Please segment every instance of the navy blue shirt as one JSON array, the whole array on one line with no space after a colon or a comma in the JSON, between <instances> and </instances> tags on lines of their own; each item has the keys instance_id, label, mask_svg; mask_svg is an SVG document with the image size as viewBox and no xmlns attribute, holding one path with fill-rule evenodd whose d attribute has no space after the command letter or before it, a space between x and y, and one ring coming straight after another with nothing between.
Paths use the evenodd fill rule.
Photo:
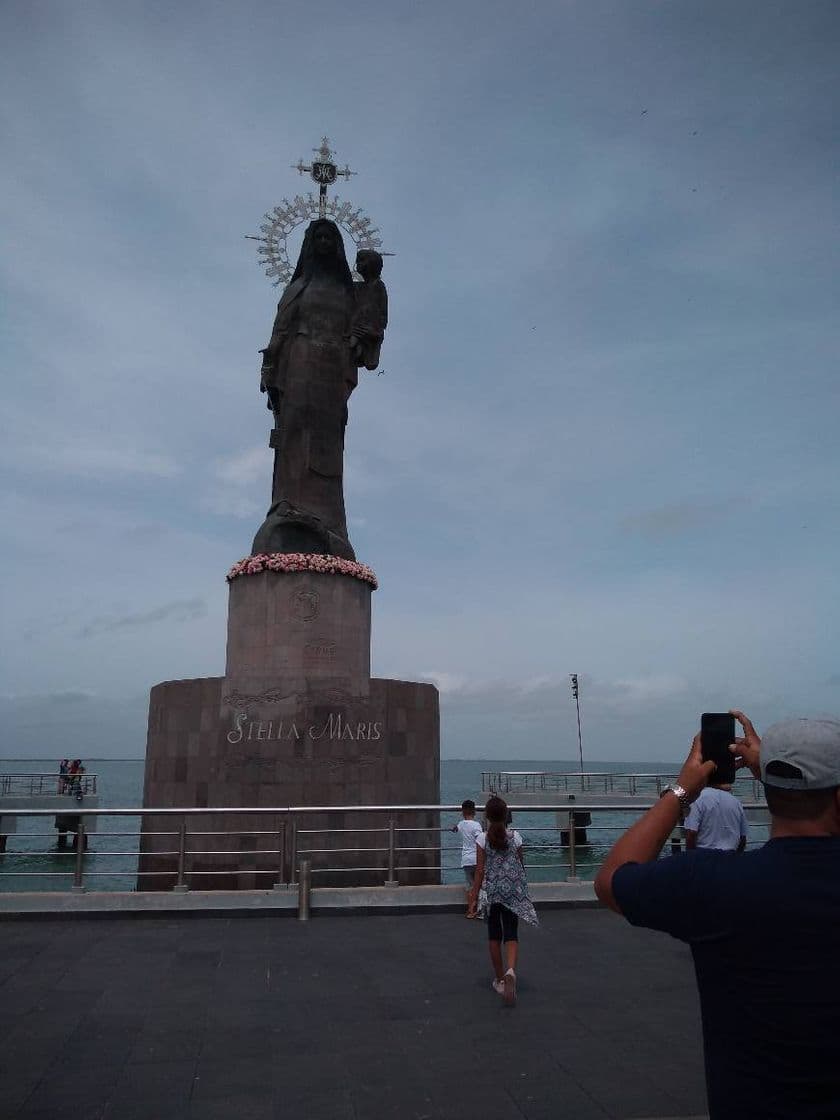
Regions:
<instances>
[{"instance_id":1,"label":"navy blue shirt","mask_svg":"<svg viewBox=\"0 0 840 1120\"><path fill-rule=\"evenodd\" d=\"M699 850L645 864L626 863L613 874L612 891L625 917L634 925L660 930L688 943L693 952L702 1016L710 1120L836 1120L840 1115L840 837L794 837L771 840L762 848L745 854Z\"/></svg>"}]
</instances>

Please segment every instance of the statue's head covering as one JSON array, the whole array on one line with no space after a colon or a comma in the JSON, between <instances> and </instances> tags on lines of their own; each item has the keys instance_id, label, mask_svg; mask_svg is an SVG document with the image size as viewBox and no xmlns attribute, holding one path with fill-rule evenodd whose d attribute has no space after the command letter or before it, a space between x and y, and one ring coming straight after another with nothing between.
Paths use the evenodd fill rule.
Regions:
<instances>
[{"instance_id":1,"label":"statue's head covering","mask_svg":"<svg viewBox=\"0 0 840 1120\"><path fill-rule=\"evenodd\" d=\"M351 289L353 285L352 276L347 260L342 235L337 225L329 219L316 219L310 223L306 231L298 260L291 282L301 279L310 280L314 273L322 270L330 272ZM315 252L315 240L317 233L326 229L331 233L334 249L334 253L321 255Z\"/></svg>"}]
</instances>

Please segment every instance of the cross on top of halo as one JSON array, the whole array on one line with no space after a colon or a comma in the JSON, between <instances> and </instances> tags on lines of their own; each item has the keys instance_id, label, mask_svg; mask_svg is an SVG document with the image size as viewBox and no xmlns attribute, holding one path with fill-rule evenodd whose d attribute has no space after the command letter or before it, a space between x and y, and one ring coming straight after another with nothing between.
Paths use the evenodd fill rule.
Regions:
<instances>
[{"instance_id":1,"label":"cross on top of halo","mask_svg":"<svg viewBox=\"0 0 840 1120\"><path fill-rule=\"evenodd\" d=\"M322 138L320 147L313 150L317 158L307 165L301 160L291 168L302 174L307 173L320 187L319 209L321 218L326 217L326 190L328 185L332 185L339 176L348 179L357 173L350 169L347 163L343 169L337 167L329 144L329 140L326 136Z\"/></svg>"}]
</instances>

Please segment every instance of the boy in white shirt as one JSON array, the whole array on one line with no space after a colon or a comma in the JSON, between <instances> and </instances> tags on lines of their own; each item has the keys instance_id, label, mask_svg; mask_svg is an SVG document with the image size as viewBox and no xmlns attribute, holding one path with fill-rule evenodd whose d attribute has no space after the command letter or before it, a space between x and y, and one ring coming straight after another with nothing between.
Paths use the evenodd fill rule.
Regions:
<instances>
[{"instance_id":1,"label":"boy in white shirt","mask_svg":"<svg viewBox=\"0 0 840 1120\"><path fill-rule=\"evenodd\" d=\"M467 799L462 802L462 819L457 824L453 825L451 831L460 833L462 841L462 848L461 865L463 869L466 883L465 889L467 900L466 918L476 918L475 906L470 904L470 899L475 873L477 856L476 851L476 837L482 834L482 828L474 819L476 806L473 800Z\"/></svg>"}]
</instances>

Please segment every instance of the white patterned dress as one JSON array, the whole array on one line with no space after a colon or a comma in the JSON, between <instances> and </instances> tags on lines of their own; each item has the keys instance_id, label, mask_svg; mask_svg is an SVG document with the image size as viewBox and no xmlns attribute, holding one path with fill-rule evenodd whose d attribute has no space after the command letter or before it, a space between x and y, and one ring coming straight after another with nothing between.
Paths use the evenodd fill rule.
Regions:
<instances>
[{"instance_id":1,"label":"white patterned dress","mask_svg":"<svg viewBox=\"0 0 840 1120\"><path fill-rule=\"evenodd\" d=\"M539 925L535 908L527 893L528 888L526 872L517 852L522 843L518 833L507 829L508 847L501 851L493 848L486 840L486 833L477 838L477 845L485 850L485 866L484 877L478 900L478 912L482 917L486 917L492 904L498 903L532 925Z\"/></svg>"}]
</instances>

